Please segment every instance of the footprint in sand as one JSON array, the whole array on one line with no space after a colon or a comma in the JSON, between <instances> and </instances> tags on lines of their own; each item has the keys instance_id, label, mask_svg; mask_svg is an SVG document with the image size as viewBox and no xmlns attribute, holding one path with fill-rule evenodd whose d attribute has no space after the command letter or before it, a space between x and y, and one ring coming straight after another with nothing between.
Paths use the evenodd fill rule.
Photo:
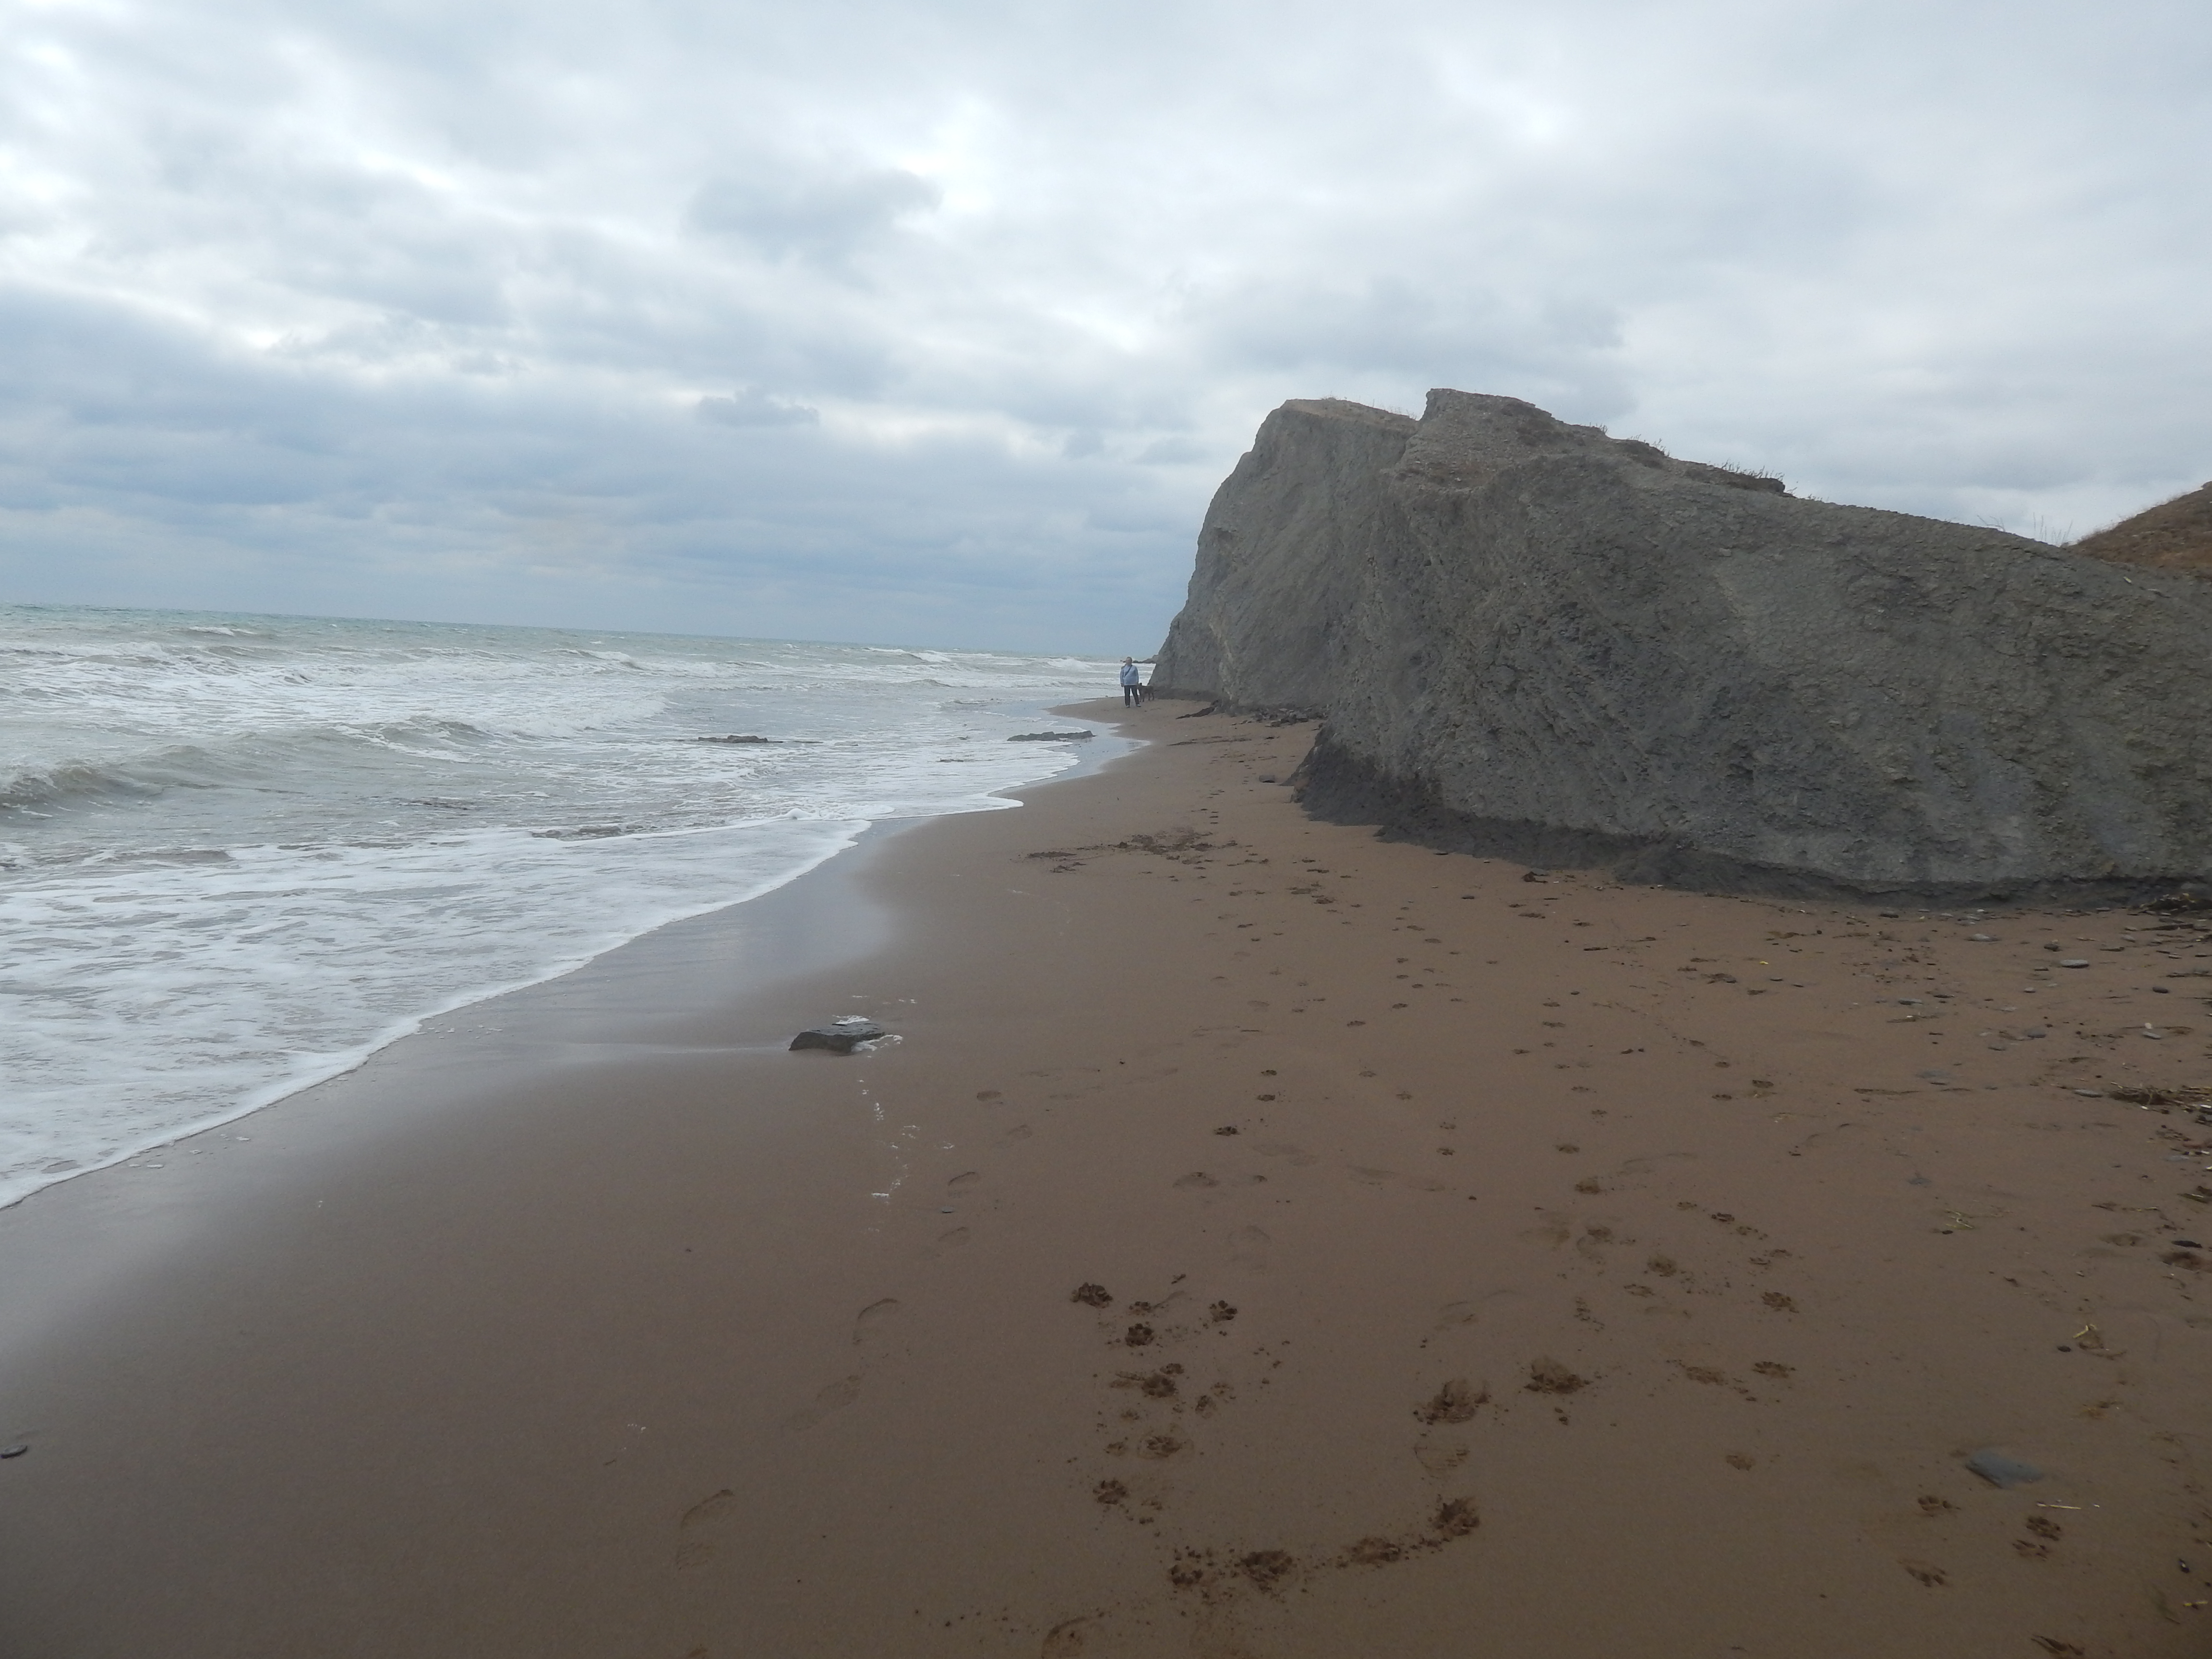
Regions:
<instances>
[{"instance_id":1,"label":"footprint in sand","mask_svg":"<svg viewBox=\"0 0 2212 1659\"><path fill-rule=\"evenodd\" d=\"M1231 1260L1234 1265L1254 1271L1265 1271L1270 1264L1273 1240L1269 1235L1257 1227L1246 1226L1230 1235Z\"/></svg>"},{"instance_id":2,"label":"footprint in sand","mask_svg":"<svg viewBox=\"0 0 2212 1659\"><path fill-rule=\"evenodd\" d=\"M1470 1447L1458 1442L1431 1441L1415 1447L1415 1456L1424 1469L1432 1475L1440 1477L1449 1474L1464 1464L1470 1455Z\"/></svg>"},{"instance_id":3,"label":"footprint in sand","mask_svg":"<svg viewBox=\"0 0 2212 1659\"><path fill-rule=\"evenodd\" d=\"M1001 1144L1015 1143L1030 1138L1034 1132L1029 1124L1019 1124L1012 1127L999 1138Z\"/></svg>"},{"instance_id":4,"label":"footprint in sand","mask_svg":"<svg viewBox=\"0 0 2212 1659\"><path fill-rule=\"evenodd\" d=\"M678 1523L682 1530L709 1524L724 1517L738 1507L738 1501L731 1489L725 1488L695 1504L684 1513Z\"/></svg>"},{"instance_id":5,"label":"footprint in sand","mask_svg":"<svg viewBox=\"0 0 2212 1659\"><path fill-rule=\"evenodd\" d=\"M1053 1627L1045 1636L1040 1652L1040 1659L1073 1659L1090 1650L1090 1636L1096 1629L1096 1621L1088 1616L1066 1620Z\"/></svg>"},{"instance_id":6,"label":"footprint in sand","mask_svg":"<svg viewBox=\"0 0 2212 1659\"><path fill-rule=\"evenodd\" d=\"M1470 1421L1491 1398L1487 1384L1473 1384L1464 1378L1455 1378L1444 1382L1435 1395L1415 1408L1414 1416L1425 1425L1455 1424Z\"/></svg>"},{"instance_id":7,"label":"footprint in sand","mask_svg":"<svg viewBox=\"0 0 2212 1659\"><path fill-rule=\"evenodd\" d=\"M829 1384L817 1394L815 1403L787 1419L785 1427L791 1431L802 1431L810 1429L835 1412L854 1402L860 1394L861 1377L854 1374Z\"/></svg>"},{"instance_id":8,"label":"footprint in sand","mask_svg":"<svg viewBox=\"0 0 2212 1659\"><path fill-rule=\"evenodd\" d=\"M1217 1178L1203 1171L1196 1171L1182 1176L1172 1183L1176 1188L1188 1190L1200 1190L1218 1188L1221 1183Z\"/></svg>"},{"instance_id":9,"label":"footprint in sand","mask_svg":"<svg viewBox=\"0 0 2212 1659\"><path fill-rule=\"evenodd\" d=\"M1395 1171L1363 1166L1349 1166L1349 1172L1355 1180L1370 1186L1401 1185L1420 1191L1437 1192L1447 1190L1446 1183L1422 1177L1403 1176Z\"/></svg>"},{"instance_id":10,"label":"footprint in sand","mask_svg":"<svg viewBox=\"0 0 2212 1659\"><path fill-rule=\"evenodd\" d=\"M884 1298L862 1309L856 1317L854 1340L857 1346L879 1339L890 1322L901 1314L902 1304L895 1298Z\"/></svg>"},{"instance_id":11,"label":"footprint in sand","mask_svg":"<svg viewBox=\"0 0 2212 1659\"><path fill-rule=\"evenodd\" d=\"M967 1244L972 1236L969 1228L957 1227L939 1235L934 1243L916 1252L918 1260L936 1260L949 1251Z\"/></svg>"},{"instance_id":12,"label":"footprint in sand","mask_svg":"<svg viewBox=\"0 0 2212 1659\"><path fill-rule=\"evenodd\" d=\"M1306 1167L1318 1161L1316 1156L1294 1145L1280 1142L1271 1142L1258 1146L1256 1151L1262 1155L1283 1158L1295 1167Z\"/></svg>"},{"instance_id":13,"label":"footprint in sand","mask_svg":"<svg viewBox=\"0 0 2212 1659\"><path fill-rule=\"evenodd\" d=\"M708 1527L730 1514L738 1504L733 1492L726 1488L693 1505L679 1520L679 1530L686 1532ZM714 1545L702 1537L692 1537L679 1546L674 1558L674 1565L679 1571L701 1565L714 1555Z\"/></svg>"},{"instance_id":14,"label":"footprint in sand","mask_svg":"<svg viewBox=\"0 0 2212 1659\"><path fill-rule=\"evenodd\" d=\"M967 1171L951 1178L945 1183L948 1188L954 1191L962 1191L977 1185L983 1178L979 1171Z\"/></svg>"},{"instance_id":15,"label":"footprint in sand","mask_svg":"<svg viewBox=\"0 0 2212 1659\"><path fill-rule=\"evenodd\" d=\"M1517 1236L1525 1241L1554 1249L1565 1245L1573 1236L1571 1224L1567 1218L1540 1212L1540 1225L1521 1231Z\"/></svg>"},{"instance_id":16,"label":"footprint in sand","mask_svg":"<svg viewBox=\"0 0 2212 1659\"><path fill-rule=\"evenodd\" d=\"M1607 1248L1618 1242L1613 1227L1604 1224L1589 1224L1575 1241L1575 1247L1578 1254L1595 1265L1604 1266L1607 1259L1605 1253Z\"/></svg>"}]
</instances>

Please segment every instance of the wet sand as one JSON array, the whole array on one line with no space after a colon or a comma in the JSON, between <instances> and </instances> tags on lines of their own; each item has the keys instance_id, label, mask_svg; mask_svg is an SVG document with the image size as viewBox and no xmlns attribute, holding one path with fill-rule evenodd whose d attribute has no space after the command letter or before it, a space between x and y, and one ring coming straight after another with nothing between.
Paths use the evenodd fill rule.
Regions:
<instances>
[{"instance_id":1,"label":"wet sand","mask_svg":"<svg viewBox=\"0 0 2212 1659\"><path fill-rule=\"evenodd\" d=\"M1127 721L1155 745L1094 775L1023 792L1027 805L880 836L769 900L662 931L562 981L461 1012L344 1079L222 1131L0 1212L0 1433L29 1451L0 1462L0 1653L64 1659L274 1656L2179 1656L2205 1650L2212 1528L2201 1482L2212 1350L2212 1174L2193 1115L2113 1095L2208 1082L2211 950L2190 920L2129 913L1942 917L1661 892L1431 852L1304 819L1283 784L1311 735L1160 703ZM902 1041L853 1058L784 1052L793 1030L844 1012L878 1016ZM2006 1489L1966 1467L1992 1448L2043 1473Z\"/></svg>"}]
</instances>

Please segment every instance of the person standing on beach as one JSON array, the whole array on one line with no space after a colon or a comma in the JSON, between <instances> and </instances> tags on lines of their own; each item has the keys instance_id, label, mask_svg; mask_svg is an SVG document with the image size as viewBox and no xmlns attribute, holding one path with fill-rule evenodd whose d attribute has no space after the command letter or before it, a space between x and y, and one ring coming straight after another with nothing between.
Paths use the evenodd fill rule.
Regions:
<instances>
[{"instance_id":1,"label":"person standing on beach","mask_svg":"<svg viewBox=\"0 0 2212 1659\"><path fill-rule=\"evenodd\" d=\"M1125 708L1137 706L1143 702L1144 690L1141 672L1132 659L1126 656L1119 672L1120 684L1123 692Z\"/></svg>"}]
</instances>

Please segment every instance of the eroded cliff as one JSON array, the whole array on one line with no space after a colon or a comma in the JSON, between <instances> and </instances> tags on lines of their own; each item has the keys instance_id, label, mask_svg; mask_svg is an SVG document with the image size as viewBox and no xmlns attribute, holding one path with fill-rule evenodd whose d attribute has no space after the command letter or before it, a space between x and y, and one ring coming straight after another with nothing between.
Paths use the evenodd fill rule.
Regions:
<instances>
[{"instance_id":1,"label":"eroded cliff","mask_svg":"<svg viewBox=\"0 0 2212 1659\"><path fill-rule=\"evenodd\" d=\"M1609 863L1628 877L1702 884L1940 893L2023 891L2069 883L2166 884L2212 872L2212 738L2204 687L2212 667L2212 586L2186 575L2123 568L2001 532L1789 497L1778 482L1672 459L1651 446L1565 423L1517 399L1436 391L1421 421L1336 401L1293 401L1272 413L1206 516L1188 599L1160 654L1154 684L1250 707L1310 709L1327 721L1304 781L1312 810L1447 845L1548 862Z\"/></svg>"}]
</instances>

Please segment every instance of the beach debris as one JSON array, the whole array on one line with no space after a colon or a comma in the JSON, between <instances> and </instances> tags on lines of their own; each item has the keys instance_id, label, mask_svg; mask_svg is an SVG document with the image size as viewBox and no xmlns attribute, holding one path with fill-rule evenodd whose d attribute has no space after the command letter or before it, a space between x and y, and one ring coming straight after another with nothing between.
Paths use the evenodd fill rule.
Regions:
<instances>
[{"instance_id":1,"label":"beach debris","mask_svg":"<svg viewBox=\"0 0 2212 1659\"><path fill-rule=\"evenodd\" d=\"M31 1449L28 1443L20 1443L0 1448L0 1459L14 1459L26 1455Z\"/></svg>"},{"instance_id":2,"label":"beach debris","mask_svg":"<svg viewBox=\"0 0 2212 1659\"><path fill-rule=\"evenodd\" d=\"M1010 736L1006 740L1018 742L1077 740L1090 740L1095 734L1089 730L1064 732L1042 732Z\"/></svg>"},{"instance_id":3,"label":"beach debris","mask_svg":"<svg viewBox=\"0 0 2212 1659\"><path fill-rule=\"evenodd\" d=\"M886 1035L884 1026L860 1016L842 1016L824 1025L801 1030L788 1045L791 1051L821 1048L841 1054L851 1054L862 1045L881 1038Z\"/></svg>"},{"instance_id":4,"label":"beach debris","mask_svg":"<svg viewBox=\"0 0 2212 1659\"><path fill-rule=\"evenodd\" d=\"M2008 1488L2039 1482L2046 1478L2046 1473L2039 1468L1995 1448L1984 1448L1970 1455L1965 1462L1967 1469L1997 1488Z\"/></svg>"}]
</instances>

